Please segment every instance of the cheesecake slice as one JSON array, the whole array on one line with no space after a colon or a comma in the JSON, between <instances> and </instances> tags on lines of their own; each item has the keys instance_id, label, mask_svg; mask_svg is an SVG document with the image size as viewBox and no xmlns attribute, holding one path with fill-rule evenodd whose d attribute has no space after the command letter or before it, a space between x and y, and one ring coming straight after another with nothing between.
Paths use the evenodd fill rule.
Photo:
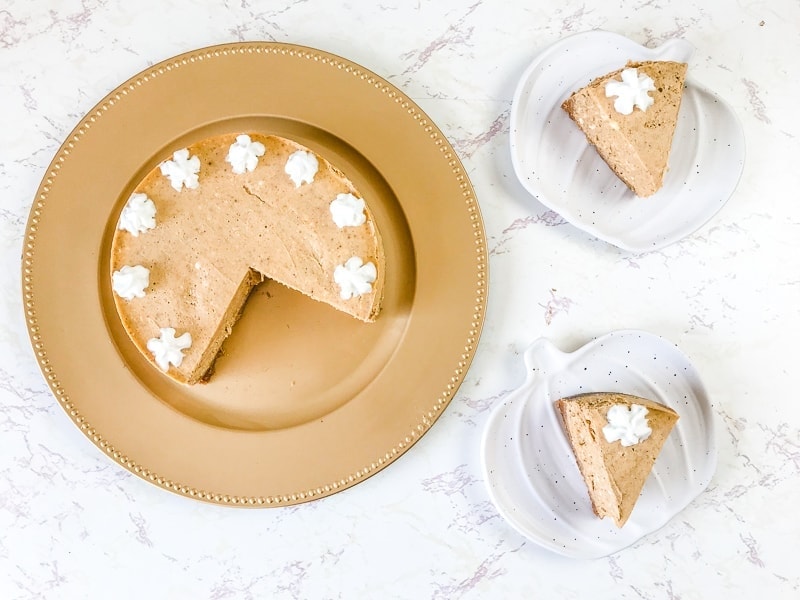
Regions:
<instances>
[{"instance_id":1,"label":"cheesecake slice","mask_svg":"<svg viewBox=\"0 0 800 600\"><path fill-rule=\"evenodd\" d=\"M679 417L677 413L668 407L640 397L617 393L590 393L561 399L555 402L580 471L586 484L594 512L599 518L610 516L618 527L622 527L630 516L658 455Z\"/></svg>"},{"instance_id":2,"label":"cheesecake slice","mask_svg":"<svg viewBox=\"0 0 800 600\"><path fill-rule=\"evenodd\" d=\"M663 185L683 93L687 64L673 61L628 62L625 68L619 69L598 78L572 94L563 102L562 107L583 132L590 143L613 171L637 196L646 197L655 194Z\"/></svg>"}]
</instances>

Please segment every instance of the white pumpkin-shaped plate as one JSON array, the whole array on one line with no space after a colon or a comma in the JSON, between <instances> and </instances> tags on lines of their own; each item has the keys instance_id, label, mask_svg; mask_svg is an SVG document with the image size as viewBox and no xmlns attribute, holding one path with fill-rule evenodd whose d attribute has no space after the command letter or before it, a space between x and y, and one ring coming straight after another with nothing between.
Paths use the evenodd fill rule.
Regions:
<instances>
[{"instance_id":1,"label":"white pumpkin-shaped plate","mask_svg":"<svg viewBox=\"0 0 800 600\"><path fill-rule=\"evenodd\" d=\"M736 188L744 166L745 144L742 126L728 105L693 79L690 58L694 48L685 40L673 39L654 49L642 46L618 34L596 30L566 37L538 54L522 76L515 93L510 118L510 148L514 170L525 189L543 204L577 227L620 248L635 252L653 251L669 245L696 231L722 208ZM652 197L639 198L614 174L561 107L565 98L595 78L622 67L630 60L672 60L690 63L664 186Z\"/></svg>"},{"instance_id":2,"label":"white pumpkin-shaped plate","mask_svg":"<svg viewBox=\"0 0 800 600\"><path fill-rule=\"evenodd\" d=\"M708 486L717 464L713 418L709 399L699 376L687 357L672 343L645 331L623 330L599 337L574 352L564 353L544 338L533 343L524 354L527 376L522 386L509 394L490 416L482 441L482 461L485 481L491 498L500 514L525 537L556 553L575 558L597 558L617 552L664 526ZM553 402L560 398L588 392L621 392L650 399L677 410L680 419L667 439L628 521L619 529L610 518L600 519L594 514L584 482Z\"/></svg>"}]
</instances>

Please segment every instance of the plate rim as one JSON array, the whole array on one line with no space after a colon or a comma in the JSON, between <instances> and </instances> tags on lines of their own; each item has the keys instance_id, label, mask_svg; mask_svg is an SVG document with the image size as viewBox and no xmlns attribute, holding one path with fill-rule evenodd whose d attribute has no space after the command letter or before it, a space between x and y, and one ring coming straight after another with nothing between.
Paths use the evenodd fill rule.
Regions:
<instances>
[{"instance_id":1,"label":"plate rim","mask_svg":"<svg viewBox=\"0 0 800 600\"><path fill-rule=\"evenodd\" d=\"M399 88L359 64L329 52L301 44L263 41L247 41L217 44L183 52L147 67L117 86L87 112L67 135L45 170L29 211L22 250L21 279L25 321L30 343L43 376L57 402L80 431L110 459L141 478L159 487L186 497L229 506L264 507L296 504L328 496L353 486L380 471L401 456L427 432L449 404L465 377L474 358L484 325L488 292L488 248L482 215L473 186L461 161L451 144L429 116ZM36 287L43 266L36 244L39 235L49 227L44 220L48 204L59 191L59 173L69 168L69 155L78 148L83 135L102 126L102 116L149 81L166 76L170 70L216 58L244 56L262 53L266 56L300 58L324 65L361 80L366 89L378 90L389 105L405 112L414 119L407 127L419 126L449 168L470 228L474 245L469 255L475 258L471 266L472 294L468 301L472 318L464 327L465 333L460 356L454 359L440 389L430 391L427 410L421 410L403 433L385 443L386 453L363 464L343 466L344 476L338 475L314 488L239 497L221 490L196 489L191 483L173 480L158 474L118 448L83 416L80 409L81 402L62 384L57 366L46 345L50 335L39 326ZM398 196L399 205L404 207L404 200Z\"/></svg>"}]
</instances>

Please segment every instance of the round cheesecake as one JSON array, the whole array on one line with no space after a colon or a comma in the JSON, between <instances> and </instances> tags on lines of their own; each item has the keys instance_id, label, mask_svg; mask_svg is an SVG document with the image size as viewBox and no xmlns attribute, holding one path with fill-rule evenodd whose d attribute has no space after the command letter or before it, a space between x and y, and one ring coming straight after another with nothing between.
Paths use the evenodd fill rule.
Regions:
<instances>
[{"instance_id":1,"label":"round cheesecake","mask_svg":"<svg viewBox=\"0 0 800 600\"><path fill-rule=\"evenodd\" d=\"M381 309L385 261L380 235L369 207L350 180L321 156L290 140L278 136L249 133L210 137L179 150L163 161L136 186L120 215L112 241L110 270L116 308L129 338L149 361L176 381L191 384L208 379L223 341L230 334L252 288L267 277L365 322L375 321Z\"/></svg>"}]
</instances>

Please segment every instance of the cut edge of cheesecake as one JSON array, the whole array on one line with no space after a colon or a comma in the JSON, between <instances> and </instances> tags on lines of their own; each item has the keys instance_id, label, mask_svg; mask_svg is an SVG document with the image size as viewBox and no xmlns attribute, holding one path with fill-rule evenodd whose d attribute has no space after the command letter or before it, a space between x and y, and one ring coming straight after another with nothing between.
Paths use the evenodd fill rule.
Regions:
<instances>
[{"instance_id":1,"label":"cut edge of cheesecake","mask_svg":"<svg viewBox=\"0 0 800 600\"><path fill-rule=\"evenodd\" d=\"M577 395L560 399L554 403L561 419L580 472L586 484L594 513L601 518L609 516L620 529L628 520L657 459L679 416L674 410L651 400L627 394L606 392ZM607 423L606 414L611 407L620 404L629 408L635 404L648 408L647 419L652 432L648 438L634 445L625 447L619 441L610 443L605 440L602 430Z\"/></svg>"}]
</instances>

